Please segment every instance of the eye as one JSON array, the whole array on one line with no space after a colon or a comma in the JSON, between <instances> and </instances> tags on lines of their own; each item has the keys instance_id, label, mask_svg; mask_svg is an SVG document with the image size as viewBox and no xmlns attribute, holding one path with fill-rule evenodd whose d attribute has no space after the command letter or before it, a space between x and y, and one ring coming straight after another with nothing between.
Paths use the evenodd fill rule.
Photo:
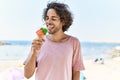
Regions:
<instances>
[{"instance_id":1,"label":"eye","mask_svg":"<svg viewBox=\"0 0 120 80\"><path fill-rule=\"evenodd\" d=\"M50 18L46 17L45 20L48 20Z\"/></svg>"},{"instance_id":2,"label":"eye","mask_svg":"<svg viewBox=\"0 0 120 80\"><path fill-rule=\"evenodd\" d=\"M56 18L52 18L53 22L54 21L58 20Z\"/></svg>"}]
</instances>

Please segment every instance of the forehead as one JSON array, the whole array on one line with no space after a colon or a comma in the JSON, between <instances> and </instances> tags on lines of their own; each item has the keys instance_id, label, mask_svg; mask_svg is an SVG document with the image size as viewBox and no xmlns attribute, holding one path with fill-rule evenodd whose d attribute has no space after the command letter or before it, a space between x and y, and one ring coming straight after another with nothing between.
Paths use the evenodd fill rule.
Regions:
<instances>
[{"instance_id":1,"label":"forehead","mask_svg":"<svg viewBox=\"0 0 120 80\"><path fill-rule=\"evenodd\" d=\"M54 9L49 9L47 13L47 16L51 17L50 16L52 17L53 16L59 17L59 16Z\"/></svg>"}]
</instances>

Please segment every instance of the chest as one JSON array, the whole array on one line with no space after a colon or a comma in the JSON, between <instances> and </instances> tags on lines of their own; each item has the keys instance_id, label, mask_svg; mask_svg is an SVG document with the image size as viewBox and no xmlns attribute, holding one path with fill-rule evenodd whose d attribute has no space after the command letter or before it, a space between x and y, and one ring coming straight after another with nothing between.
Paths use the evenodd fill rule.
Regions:
<instances>
[{"instance_id":1,"label":"chest","mask_svg":"<svg viewBox=\"0 0 120 80\"><path fill-rule=\"evenodd\" d=\"M46 43L42 45L44 46L41 47L41 49L39 53L38 59L39 61L43 61L50 62L48 61L55 62L56 62L57 59L57 62L61 63L62 61L62 63L67 61L71 61L73 54L73 46L70 44L50 44Z\"/></svg>"}]
</instances>

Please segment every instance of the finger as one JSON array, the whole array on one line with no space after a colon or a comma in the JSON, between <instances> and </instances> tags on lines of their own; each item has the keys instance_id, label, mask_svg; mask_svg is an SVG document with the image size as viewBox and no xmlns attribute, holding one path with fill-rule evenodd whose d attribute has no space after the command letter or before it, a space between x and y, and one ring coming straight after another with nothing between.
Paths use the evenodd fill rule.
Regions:
<instances>
[{"instance_id":1,"label":"finger","mask_svg":"<svg viewBox=\"0 0 120 80\"><path fill-rule=\"evenodd\" d=\"M34 43L38 44L44 42L40 40L33 40L32 44L33 43L34 45Z\"/></svg>"},{"instance_id":2,"label":"finger","mask_svg":"<svg viewBox=\"0 0 120 80\"><path fill-rule=\"evenodd\" d=\"M36 38L32 41L46 41L42 38Z\"/></svg>"},{"instance_id":3,"label":"finger","mask_svg":"<svg viewBox=\"0 0 120 80\"><path fill-rule=\"evenodd\" d=\"M38 49L42 46L39 45L35 46L37 45L32 45L32 48L37 49Z\"/></svg>"},{"instance_id":4,"label":"finger","mask_svg":"<svg viewBox=\"0 0 120 80\"><path fill-rule=\"evenodd\" d=\"M32 45L42 45L42 42L33 42Z\"/></svg>"}]
</instances>

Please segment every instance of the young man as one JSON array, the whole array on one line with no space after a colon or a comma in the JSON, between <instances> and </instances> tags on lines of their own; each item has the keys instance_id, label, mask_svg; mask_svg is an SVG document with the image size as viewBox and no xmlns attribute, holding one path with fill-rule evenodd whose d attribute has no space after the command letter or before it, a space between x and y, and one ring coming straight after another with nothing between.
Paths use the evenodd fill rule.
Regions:
<instances>
[{"instance_id":1,"label":"young man","mask_svg":"<svg viewBox=\"0 0 120 80\"><path fill-rule=\"evenodd\" d=\"M80 43L78 39L72 36L68 35L64 33L71 25L73 21L72 15L68 8L68 7L66 4L54 2L50 2L52 3L48 3L47 8L46 7L43 14L43 18L46 24L46 26L48 30L48 35L45 36L44 41L42 40L44 39L37 39L33 40L32 45L31 51L25 63L24 72L24 74L26 78L30 78L34 73L35 71L35 80L80 80L80 70L83 70L84 68L83 62L81 54L81 50Z\"/></svg>"}]
</instances>

